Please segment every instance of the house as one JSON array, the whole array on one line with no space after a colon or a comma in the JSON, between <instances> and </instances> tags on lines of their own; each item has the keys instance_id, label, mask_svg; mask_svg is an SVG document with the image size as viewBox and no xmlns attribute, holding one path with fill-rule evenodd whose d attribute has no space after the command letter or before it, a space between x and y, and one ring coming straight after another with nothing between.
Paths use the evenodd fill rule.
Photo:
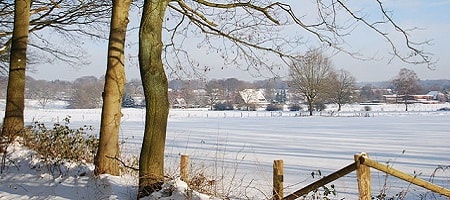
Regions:
<instances>
[{"instance_id":1,"label":"house","mask_svg":"<svg viewBox=\"0 0 450 200\"><path fill-rule=\"evenodd\" d=\"M184 98L175 98L173 102L172 103L171 102L172 108L186 108L187 106L187 104Z\"/></svg>"},{"instance_id":2,"label":"house","mask_svg":"<svg viewBox=\"0 0 450 200\"><path fill-rule=\"evenodd\" d=\"M259 107L263 107L268 105L269 103L264 96L262 91L261 90L249 89L245 89L241 91L239 91L239 94L243 101L246 105L253 105Z\"/></svg>"},{"instance_id":3,"label":"house","mask_svg":"<svg viewBox=\"0 0 450 200\"><path fill-rule=\"evenodd\" d=\"M439 91L430 91L426 94L429 95L432 97L432 100L437 100L435 101L443 102L447 101L447 96L443 93Z\"/></svg>"},{"instance_id":4,"label":"house","mask_svg":"<svg viewBox=\"0 0 450 200\"><path fill-rule=\"evenodd\" d=\"M407 96L403 95L391 94L393 95L383 95L385 104L386 103L405 103L405 100L406 100L407 103L416 103L431 104L438 103L438 101L434 99L433 95L428 94L422 95L411 95ZM407 98L409 99L405 99L406 98Z\"/></svg>"}]
</instances>

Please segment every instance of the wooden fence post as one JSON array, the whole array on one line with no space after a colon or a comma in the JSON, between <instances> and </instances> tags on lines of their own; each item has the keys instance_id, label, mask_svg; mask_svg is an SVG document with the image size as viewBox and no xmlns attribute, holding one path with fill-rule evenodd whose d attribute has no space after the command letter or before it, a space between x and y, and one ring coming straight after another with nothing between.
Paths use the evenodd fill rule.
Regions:
<instances>
[{"instance_id":1,"label":"wooden fence post","mask_svg":"<svg viewBox=\"0 0 450 200\"><path fill-rule=\"evenodd\" d=\"M180 168L180 174L181 180L187 183L188 181L188 170L189 160L189 156L187 155L181 155Z\"/></svg>"},{"instance_id":2,"label":"wooden fence post","mask_svg":"<svg viewBox=\"0 0 450 200\"><path fill-rule=\"evenodd\" d=\"M370 167L363 164L362 164L360 159L361 157L365 158L369 158L368 157L367 153L360 153L362 154L358 154L354 155L354 157L356 165L356 170L357 178L359 193L359 199L362 200L371 200L371 180Z\"/></svg>"},{"instance_id":3,"label":"wooden fence post","mask_svg":"<svg viewBox=\"0 0 450 200\"><path fill-rule=\"evenodd\" d=\"M272 200L282 200L283 198L283 176L283 160L275 160L273 166L273 196Z\"/></svg>"}]
</instances>

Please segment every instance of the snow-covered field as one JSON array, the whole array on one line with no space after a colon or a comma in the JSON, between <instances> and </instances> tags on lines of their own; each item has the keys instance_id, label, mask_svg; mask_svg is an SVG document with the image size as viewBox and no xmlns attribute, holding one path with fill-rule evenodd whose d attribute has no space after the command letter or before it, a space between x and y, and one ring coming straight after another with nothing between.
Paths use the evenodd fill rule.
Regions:
<instances>
[{"instance_id":1,"label":"snow-covered field","mask_svg":"<svg viewBox=\"0 0 450 200\"><path fill-rule=\"evenodd\" d=\"M284 162L285 195L294 191L318 179L311 176L311 172L320 170L323 176L340 169L353 161L353 155L362 152L368 152L371 158L383 163L387 162L395 168L428 180L436 168L450 166L450 112L435 112L440 107L450 107L450 104L424 105L417 104L409 107L410 112L404 112L404 105L371 105L371 112L365 112L362 105L347 105L341 113L332 112L337 107L328 105L328 110L311 117L304 117L306 113L292 112L273 112L257 111L253 112L192 110L171 110L169 118L166 146L166 165L169 173L176 173L180 154L190 155L193 169L207 169L211 179L224 177L226 185L218 189L228 190L231 194L252 199L268 198L271 194L272 162L281 158ZM71 126L75 128L86 125L99 129L101 109L81 110L70 110L62 109L63 105L55 103L48 109L40 109L32 102L28 102L25 114L26 122L37 121L49 123L60 121L67 116L71 116ZM138 155L142 141L145 111L141 109L124 109L121 136L123 143L123 156ZM373 185L373 194L377 195L382 188L391 189L391 196L401 190L408 189L408 200L427 191L409 185L401 180L390 178L384 187L384 174L372 169ZM355 174L352 173L335 182L338 198L355 199L354 193L357 187ZM450 189L450 169L436 171L434 182ZM108 181L117 181L117 185L132 185L136 183L127 178L115 179L108 177ZM6 185L0 183L0 199L7 198ZM80 198L86 196L58 196L56 191L54 196L43 193L50 198ZM3 120L4 102L0 102L0 116ZM31 191L23 186L11 191ZM126 194L118 198L131 198L133 194ZM133 193L125 189L125 193ZM119 182L126 179L126 183Z\"/></svg>"}]
</instances>

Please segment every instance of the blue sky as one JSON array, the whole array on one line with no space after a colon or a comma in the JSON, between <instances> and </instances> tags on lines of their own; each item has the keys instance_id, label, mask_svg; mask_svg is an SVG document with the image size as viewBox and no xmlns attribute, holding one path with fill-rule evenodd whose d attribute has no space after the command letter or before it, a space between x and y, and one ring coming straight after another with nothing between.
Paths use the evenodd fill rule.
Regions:
<instances>
[{"instance_id":1,"label":"blue sky","mask_svg":"<svg viewBox=\"0 0 450 200\"><path fill-rule=\"evenodd\" d=\"M421 80L434 79L450 79L450 0L437 0L433 1L417 0L387 0L382 3L388 10L392 11L392 15L394 19L398 24L406 29L416 27L420 28L411 33L411 38L416 41L421 41L430 40L430 46L425 46L425 51L434 54L433 58L437 61L434 69L430 69L423 65L409 65L396 60L390 63L388 61L387 47L380 38L368 36L363 30L354 32L351 39L346 42L352 47L361 51L367 56L375 55L380 59L368 61L357 60L345 54L339 54L332 57L333 65L338 69L344 69L350 72L359 81L380 81L389 80L395 76L399 72L401 68L408 68L414 70ZM72 80L82 76L93 75L98 77L105 73L106 67L106 53L107 41L88 45L91 64L86 66L80 66L76 68L66 66L62 63L51 65L46 65L34 66L36 72L27 74L37 79L43 79L52 80L56 79L67 80ZM230 68L212 70L206 74L206 79L219 79L233 77L250 81L255 80L250 73ZM127 63L126 69L127 79L139 78L139 71L136 60ZM363 6L362 10L372 14L372 8ZM207 65L215 65L213 60L204 60ZM134 54L136 46L131 50L127 53ZM366 0L360 4L364 4L372 1ZM138 16L134 12L131 16Z\"/></svg>"}]
</instances>

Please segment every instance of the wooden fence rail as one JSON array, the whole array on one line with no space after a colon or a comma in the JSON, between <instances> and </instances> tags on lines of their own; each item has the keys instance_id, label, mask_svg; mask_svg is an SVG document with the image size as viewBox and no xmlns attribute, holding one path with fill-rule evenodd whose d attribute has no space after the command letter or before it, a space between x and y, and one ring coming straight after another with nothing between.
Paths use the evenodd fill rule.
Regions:
<instances>
[{"instance_id":1,"label":"wooden fence rail","mask_svg":"<svg viewBox=\"0 0 450 200\"><path fill-rule=\"evenodd\" d=\"M307 194L312 191L320 187L340 178L344 176L349 173L353 172L356 168L356 164L352 163L341 169L310 184L299 190L298 190L282 199L289 200L295 199Z\"/></svg>"},{"instance_id":2,"label":"wooden fence rail","mask_svg":"<svg viewBox=\"0 0 450 200\"><path fill-rule=\"evenodd\" d=\"M272 200L293 200L301 197L316 189L340 178L356 170L359 195L359 200L371 200L371 184L370 167L391 175L434 192L450 198L450 190L419 178L405 173L388 166L369 159L368 155L364 153L354 155L354 162L337 171L314 182L284 197L283 196L283 183L284 179L283 170L283 160L275 160L273 166L273 193ZM180 168L180 172L181 180L188 182L189 156L185 155L181 155Z\"/></svg>"},{"instance_id":3,"label":"wooden fence rail","mask_svg":"<svg viewBox=\"0 0 450 200\"><path fill-rule=\"evenodd\" d=\"M361 164L363 164L370 167L386 173L403 180L414 184L421 187L425 188L436 193L437 193L441 194L450 198L450 190L419 178L405 173L395 169L391 167L377 162L367 158L362 157L360 160Z\"/></svg>"},{"instance_id":4,"label":"wooden fence rail","mask_svg":"<svg viewBox=\"0 0 450 200\"><path fill-rule=\"evenodd\" d=\"M288 195L283 198L285 200L291 200L299 198L318 188L342 177L356 170L357 174L357 178L359 194L359 200L371 200L370 175L370 168L376 169L406 181L434 192L448 197L450 198L450 190L441 186L436 185L432 183L411 175L405 173L388 166L369 159L367 154L362 153L354 155L355 162L350 164L343 168L308 185ZM274 195L272 199L277 200L282 198L274 192ZM283 192L279 190L278 194L282 194ZM275 184L275 177L274 179L274 186Z\"/></svg>"}]
</instances>

